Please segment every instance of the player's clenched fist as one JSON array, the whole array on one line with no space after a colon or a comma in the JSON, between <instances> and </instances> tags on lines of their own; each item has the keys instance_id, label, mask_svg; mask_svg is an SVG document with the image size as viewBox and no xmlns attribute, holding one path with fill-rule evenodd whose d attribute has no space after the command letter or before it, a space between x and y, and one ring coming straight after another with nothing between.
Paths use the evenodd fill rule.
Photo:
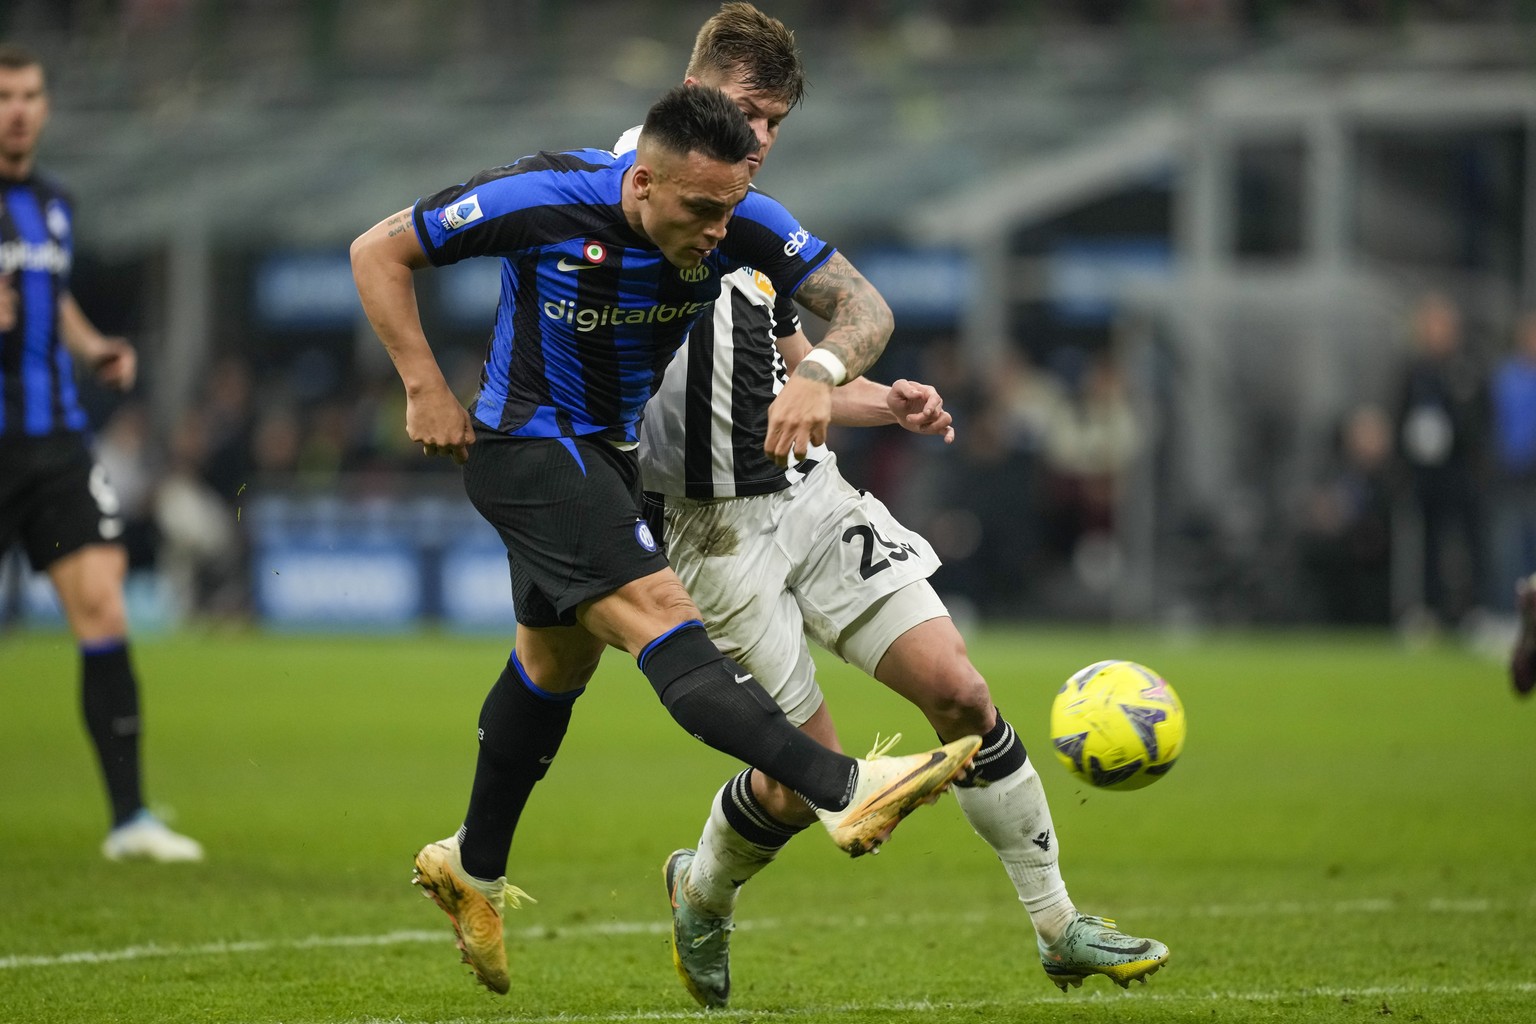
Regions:
<instances>
[{"instance_id":1,"label":"player's clenched fist","mask_svg":"<svg viewBox=\"0 0 1536 1024\"><path fill-rule=\"evenodd\" d=\"M473 425L469 414L444 383L442 387L407 395L407 433L412 440L422 444L424 454L432 456L449 456L458 466L467 463L469 445L474 443Z\"/></svg>"},{"instance_id":2,"label":"player's clenched fist","mask_svg":"<svg viewBox=\"0 0 1536 1024\"><path fill-rule=\"evenodd\" d=\"M97 379L101 384L122 391L130 391L136 379L137 361L136 351L126 339L119 337L103 337L95 352L91 356L89 362Z\"/></svg>"}]
</instances>

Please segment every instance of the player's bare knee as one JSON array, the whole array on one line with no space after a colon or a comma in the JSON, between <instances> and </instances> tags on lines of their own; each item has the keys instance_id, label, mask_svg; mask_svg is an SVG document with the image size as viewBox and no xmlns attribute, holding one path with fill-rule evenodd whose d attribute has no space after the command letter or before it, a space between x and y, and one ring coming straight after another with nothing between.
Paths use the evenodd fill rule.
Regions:
<instances>
[{"instance_id":1,"label":"player's bare knee","mask_svg":"<svg viewBox=\"0 0 1536 1024\"><path fill-rule=\"evenodd\" d=\"M697 619L699 615L698 609L679 578L673 574L655 583L650 595L659 609L669 617L675 617L680 620Z\"/></svg>"},{"instance_id":2,"label":"player's bare knee","mask_svg":"<svg viewBox=\"0 0 1536 1024\"><path fill-rule=\"evenodd\" d=\"M559 692L566 692L585 687L595 673L597 662L556 664L543 677L548 681L541 686Z\"/></svg>"},{"instance_id":3,"label":"player's bare knee","mask_svg":"<svg viewBox=\"0 0 1536 1024\"><path fill-rule=\"evenodd\" d=\"M518 648L517 654L524 671L540 688L554 692L566 692L585 686L595 672L601 656L602 648L598 648L595 654L571 649L553 650L530 645Z\"/></svg>"},{"instance_id":4,"label":"player's bare knee","mask_svg":"<svg viewBox=\"0 0 1536 1024\"><path fill-rule=\"evenodd\" d=\"M638 657L644 647L677 625L700 618L700 613L681 582L669 569L632 582L578 610L578 620L597 637Z\"/></svg>"},{"instance_id":5,"label":"player's bare knee","mask_svg":"<svg viewBox=\"0 0 1536 1024\"><path fill-rule=\"evenodd\" d=\"M990 691L983 677L967 660L934 674L922 702L922 710L939 734L948 740L971 734L984 735L995 725L996 715Z\"/></svg>"},{"instance_id":6,"label":"player's bare knee","mask_svg":"<svg viewBox=\"0 0 1536 1024\"><path fill-rule=\"evenodd\" d=\"M90 640L125 636L127 627L126 613L123 602L116 593L105 588L84 588L75 591L67 598L60 594L66 616L79 638Z\"/></svg>"}]
</instances>

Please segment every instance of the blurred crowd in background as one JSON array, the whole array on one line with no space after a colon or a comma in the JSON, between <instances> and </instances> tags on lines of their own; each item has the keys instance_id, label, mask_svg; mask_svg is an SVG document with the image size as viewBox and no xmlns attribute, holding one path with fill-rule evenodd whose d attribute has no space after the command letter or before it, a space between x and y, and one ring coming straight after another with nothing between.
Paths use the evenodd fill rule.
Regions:
<instances>
[{"instance_id":1,"label":"blurred crowd in background","mask_svg":"<svg viewBox=\"0 0 1536 1024\"><path fill-rule=\"evenodd\" d=\"M911 242L926 204L959 197L928 220L973 226L922 240L1010 272L943 299L943 316L906 314L873 376L935 384L957 421L953 447L892 428L834 431L844 472L931 540L946 563L935 583L956 610L986 619L1126 617L1128 580L1143 588L1131 618L1395 626L1422 635L1509 616L1515 577L1536 567L1536 176L1531 173L1535 5L1519 0L1092 0L866 0L761 2L799 32L813 90L787 126L765 186L863 268L866 255ZM91 392L100 457L123 501L133 566L169 582L179 620L246 622L259 614L252 581L264 499L404 502L424 494L463 506L456 467L422 455L406 438L399 380L356 309L331 303L313 323L263 305L265 261L297 257L300 300L325 299L352 236L422 194L541 144L602 145L679 76L692 31L718 3L374 0L15 0L0 7L0 35L35 47L49 64L55 111L40 161L79 193L76 295L99 324L140 344L141 386L124 400ZM423 311L449 380L466 400L475 389L488 321L429 293ZM1232 145L1220 253L1202 248L1202 159L1249 121L1266 134ZM1241 304L1299 283L1305 298L1259 315ZM1231 296L1180 276L1214 258ZM1217 433L1232 449L1218 470L1201 465ZM1471 81L1473 118L1446 98ZM1200 364L1225 351L1229 364L1202 384ZM1298 119L1260 123L1272 103ZM911 301L910 276L889 293Z\"/></svg>"},{"instance_id":2,"label":"blurred crowd in background","mask_svg":"<svg viewBox=\"0 0 1536 1024\"><path fill-rule=\"evenodd\" d=\"M1536 567L1536 313L1527 314L1491 360L1475 357L1465 340L1461 312L1445 294L1431 291L1403 316L1402 358L1392 404L1355 406L1339 421L1317 479L1297 498L1288 549L1277 559L1294 565L1294 601L1269 620L1449 630L1507 610L1514 578ZM1060 350L1051 365L1038 365L1016 347L1002 366L982 375L967 363L953 337L924 337L909 344L899 333L884 364L939 388L956 419L957 439L951 447L895 429L835 429L832 440L849 479L872 490L933 542L946 564L936 584L981 617L1101 615L1118 569L1117 515L1130 468L1153 444L1116 350ZM459 496L457 466L425 455L404 436L404 397L389 367L344 375L329 371L323 354L311 351L277 374L234 356L221 357L203 379L196 403L167 435L157 436L146 402L132 397L104 407L97 451L123 501L133 568L166 573L190 616L239 621L251 613L247 507L262 495ZM1413 600L1399 603L1392 578L1404 546L1416 547L1422 577L1406 583ZM473 394L479 365L464 351L448 367L461 395Z\"/></svg>"}]
</instances>

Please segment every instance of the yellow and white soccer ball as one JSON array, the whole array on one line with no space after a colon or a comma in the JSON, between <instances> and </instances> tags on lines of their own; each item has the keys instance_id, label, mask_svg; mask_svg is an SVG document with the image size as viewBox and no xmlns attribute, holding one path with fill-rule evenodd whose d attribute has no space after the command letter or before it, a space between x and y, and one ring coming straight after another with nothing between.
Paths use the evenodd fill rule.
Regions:
<instances>
[{"instance_id":1,"label":"yellow and white soccer ball","mask_svg":"<svg viewBox=\"0 0 1536 1024\"><path fill-rule=\"evenodd\" d=\"M1183 748L1186 735L1185 711L1174 689L1156 672L1130 661L1102 661L1082 669L1065 682L1054 699L1051 715L1051 739L1059 760L1074 775L1096 787L1113 790L1135 790L1149 785L1171 770Z\"/></svg>"}]
</instances>

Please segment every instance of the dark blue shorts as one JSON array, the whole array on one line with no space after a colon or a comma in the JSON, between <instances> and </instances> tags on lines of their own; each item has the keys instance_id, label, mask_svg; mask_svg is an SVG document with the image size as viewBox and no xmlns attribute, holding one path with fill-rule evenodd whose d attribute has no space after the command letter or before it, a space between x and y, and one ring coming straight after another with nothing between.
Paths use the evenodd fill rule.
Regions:
<instances>
[{"instance_id":1,"label":"dark blue shorts","mask_svg":"<svg viewBox=\"0 0 1536 1024\"><path fill-rule=\"evenodd\" d=\"M464 473L466 491L473 505L498 531L507 549L517 621L530 627L574 626L576 607L669 565L643 516L636 453L619 450L604 440L576 438L517 438L478 425Z\"/></svg>"},{"instance_id":2,"label":"dark blue shorts","mask_svg":"<svg viewBox=\"0 0 1536 1024\"><path fill-rule=\"evenodd\" d=\"M19 539L34 570L43 571L55 561L90 544L119 543L123 532L119 500L106 478L105 472L94 460L82 434L66 433L34 438L6 438L0 441L0 555Z\"/></svg>"}]
</instances>

